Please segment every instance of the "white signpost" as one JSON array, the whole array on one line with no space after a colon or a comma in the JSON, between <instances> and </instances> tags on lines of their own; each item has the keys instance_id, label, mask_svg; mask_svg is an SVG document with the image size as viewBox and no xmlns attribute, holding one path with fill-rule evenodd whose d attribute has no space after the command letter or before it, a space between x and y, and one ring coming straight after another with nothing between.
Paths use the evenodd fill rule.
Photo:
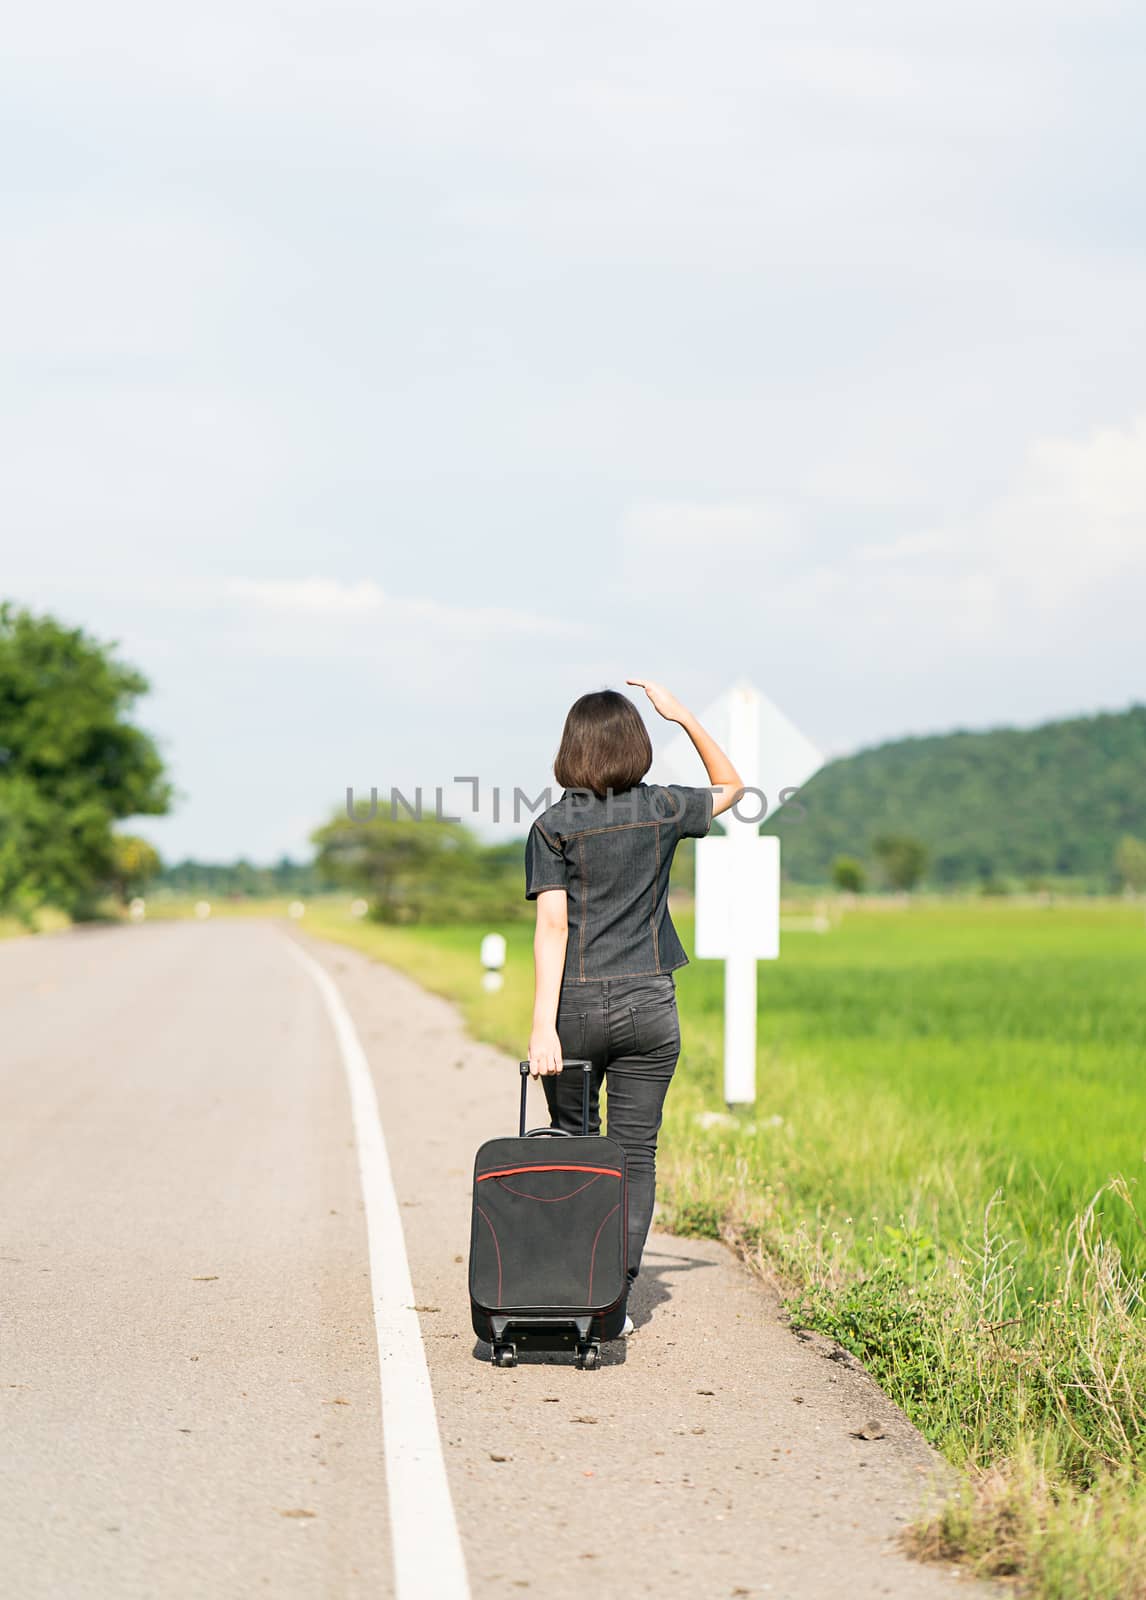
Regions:
<instances>
[{"instance_id":1,"label":"white signpost","mask_svg":"<svg viewBox=\"0 0 1146 1600\"><path fill-rule=\"evenodd\" d=\"M700 958L725 960L724 1031L724 1095L728 1105L753 1103L756 1097L757 961L779 958L780 882L780 840L759 835L758 827L782 805L784 796L803 785L823 764L823 755L750 682L737 682L701 714L700 720L725 750L749 789L737 806L719 815L726 837L710 835L697 841L695 953ZM698 756L687 735L681 734L662 755L673 781L696 785Z\"/></svg>"}]
</instances>

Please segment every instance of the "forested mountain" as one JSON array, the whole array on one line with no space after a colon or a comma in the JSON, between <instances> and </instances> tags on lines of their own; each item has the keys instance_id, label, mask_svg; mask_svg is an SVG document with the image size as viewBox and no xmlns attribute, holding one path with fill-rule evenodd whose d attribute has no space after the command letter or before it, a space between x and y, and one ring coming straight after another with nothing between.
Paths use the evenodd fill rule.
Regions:
<instances>
[{"instance_id":1,"label":"forested mountain","mask_svg":"<svg viewBox=\"0 0 1146 1600\"><path fill-rule=\"evenodd\" d=\"M998 728L980 732L966 731L894 741L832 762L804 787L798 798L806 813L802 822L785 806L762 831L781 836L784 875L794 882L828 882L835 857L853 856L871 870L874 841L882 835L908 835L925 844L929 859L924 881L935 886L1069 876L1089 880L1095 888L1111 883L1116 846L1126 834L1146 840L1146 705L1136 704L1126 711L1058 721L1029 729Z\"/></svg>"}]
</instances>

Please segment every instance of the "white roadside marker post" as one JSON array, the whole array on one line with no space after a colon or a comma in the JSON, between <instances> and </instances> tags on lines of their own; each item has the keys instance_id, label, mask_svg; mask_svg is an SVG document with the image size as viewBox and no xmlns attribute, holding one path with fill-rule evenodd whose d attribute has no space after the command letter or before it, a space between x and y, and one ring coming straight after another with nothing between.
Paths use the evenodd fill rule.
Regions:
<instances>
[{"instance_id":1,"label":"white roadside marker post","mask_svg":"<svg viewBox=\"0 0 1146 1600\"><path fill-rule=\"evenodd\" d=\"M501 989L504 982L503 969L506 961L507 945L504 936L498 933L488 933L481 940L480 957L483 968L482 987L488 992L495 992Z\"/></svg>"}]
</instances>

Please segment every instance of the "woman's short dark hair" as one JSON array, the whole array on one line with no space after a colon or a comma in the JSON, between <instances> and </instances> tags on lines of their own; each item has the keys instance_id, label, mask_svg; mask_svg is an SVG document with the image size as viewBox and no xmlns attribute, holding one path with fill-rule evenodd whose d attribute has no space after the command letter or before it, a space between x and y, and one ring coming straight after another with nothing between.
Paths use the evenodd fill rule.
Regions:
<instances>
[{"instance_id":1,"label":"woman's short dark hair","mask_svg":"<svg viewBox=\"0 0 1146 1600\"><path fill-rule=\"evenodd\" d=\"M554 765L554 775L563 788L590 790L603 799L609 790L620 793L638 784L652 765L652 747L644 721L632 701L617 691L606 689L585 694L575 702L568 713Z\"/></svg>"}]
</instances>

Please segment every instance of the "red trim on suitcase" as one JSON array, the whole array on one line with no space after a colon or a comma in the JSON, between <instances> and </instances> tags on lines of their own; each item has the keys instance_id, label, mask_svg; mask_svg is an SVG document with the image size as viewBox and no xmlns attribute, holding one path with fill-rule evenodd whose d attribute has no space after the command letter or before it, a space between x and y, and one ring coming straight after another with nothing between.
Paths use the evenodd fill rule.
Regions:
<instances>
[{"instance_id":1,"label":"red trim on suitcase","mask_svg":"<svg viewBox=\"0 0 1146 1600\"><path fill-rule=\"evenodd\" d=\"M598 1229L594 1241L590 1262L589 1279L587 1297L588 1304L592 1305L592 1287L596 1252L601 1234L607 1224L620 1208L619 1201L603 1220Z\"/></svg>"},{"instance_id":2,"label":"red trim on suitcase","mask_svg":"<svg viewBox=\"0 0 1146 1600\"><path fill-rule=\"evenodd\" d=\"M496 1232L489 1218L482 1208L478 1205L477 1210L485 1221L490 1230L496 1254L498 1269L498 1280L497 1303L500 1307L502 1300L502 1262Z\"/></svg>"},{"instance_id":3,"label":"red trim on suitcase","mask_svg":"<svg viewBox=\"0 0 1146 1600\"><path fill-rule=\"evenodd\" d=\"M504 1191L522 1198L527 1198L542 1203L558 1203L578 1195L597 1182L599 1175L591 1177L577 1188L564 1195L550 1196L541 1196L530 1194L515 1188L499 1177L499 1185Z\"/></svg>"},{"instance_id":4,"label":"red trim on suitcase","mask_svg":"<svg viewBox=\"0 0 1146 1600\"><path fill-rule=\"evenodd\" d=\"M477 1175L477 1182L487 1181L487 1179L545 1171L567 1171L584 1172L614 1176L619 1179L621 1175L620 1170L595 1166L568 1164L538 1164L504 1169L495 1169Z\"/></svg>"}]
</instances>

